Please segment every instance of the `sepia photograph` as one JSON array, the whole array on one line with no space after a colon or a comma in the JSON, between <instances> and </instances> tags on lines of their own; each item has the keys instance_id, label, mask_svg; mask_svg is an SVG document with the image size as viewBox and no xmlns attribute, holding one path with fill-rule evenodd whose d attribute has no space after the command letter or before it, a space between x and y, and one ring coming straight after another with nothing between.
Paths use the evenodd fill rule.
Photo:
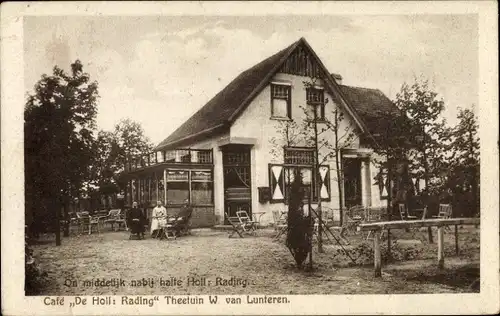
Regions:
<instances>
[{"instance_id":1,"label":"sepia photograph","mask_svg":"<svg viewBox=\"0 0 500 316\"><path fill-rule=\"evenodd\" d=\"M65 306L66 313L78 305L140 307L153 314L156 305L265 305L290 306L295 296L324 295L481 294L484 289L482 216L489 211L497 226L493 247L498 247L498 209L486 209L483 199L498 192L498 186L484 194L484 158L480 115L487 115L490 104L481 103L480 20L478 13L401 14L365 14L361 11L355 14L243 14L90 14L24 15L19 23L22 27L22 74L21 155L16 158L22 166L19 214L24 222L24 296L38 298L43 307ZM498 282L498 253L494 270Z\"/></svg>"}]
</instances>

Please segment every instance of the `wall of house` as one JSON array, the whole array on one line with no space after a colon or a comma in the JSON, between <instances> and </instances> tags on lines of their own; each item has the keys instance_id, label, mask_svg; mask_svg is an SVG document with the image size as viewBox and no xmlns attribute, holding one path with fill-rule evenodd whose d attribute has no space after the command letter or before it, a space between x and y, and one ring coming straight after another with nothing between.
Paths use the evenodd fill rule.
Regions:
<instances>
[{"instance_id":1,"label":"wall of house","mask_svg":"<svg viewBox=\"0 0 500 316\"><path fill-rule=\"evenodd\" d=\"M252 192L253 200L252 209L265 212L261 219L263 223L273 223L272 210L284 210L286 206L282 203L269 203L261 204L258 200L258 187L269 187L269 163L283 163L283 151L280 147L285 145L285 140L278 130L282 121L271 119L271 91L269 84L260 93L236 121L231 128L230 137L254 137L258 140L251 152L252 166ZM304 83L307 77L279 73L270 81L291 83L292 113L292 118L300 123L307 117L301 107L306 107L306 90ZM331 202L323 202L325 206L335 209L339 207L339 193L337 188L335 159L330 159L324 162L330 166ZM345 112L339 131L343 131L348 128L357 135L357 131L353 127L355 123ZM325 115L328 119L333 120L332 110L338 105L333 102L332 96L325 92L325 99L329 100L326 106ZM348 147L352 148L359 148L359 141L356 137ZM367 182L370 177L370 168L364 168L365 172L364 178ZM374 192L370 181L366 186L364 192ZM333 132L326 132L324 136L333 141L334 137ZM320 160L327 154L328 150L320 150ZM364 198L368 202L373 194L369 193ZM299 142L294 146L307 146L305 142ZM323 83L318 81L314 84L322 87ZM272 143L273 138L277 140L278 146Z\"/></svg>"}]
</instances>

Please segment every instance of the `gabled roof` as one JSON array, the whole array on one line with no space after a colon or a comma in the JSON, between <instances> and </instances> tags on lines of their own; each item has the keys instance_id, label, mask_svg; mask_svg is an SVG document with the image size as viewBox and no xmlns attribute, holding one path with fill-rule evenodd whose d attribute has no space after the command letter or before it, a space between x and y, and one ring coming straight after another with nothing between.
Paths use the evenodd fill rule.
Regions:
<instances>
[{"instance_id":1,"label":"gabled roof","mask_svg":"<svg viewBox=\"0 0 500 316\"><path fill-rule=\"evenodd\" d=\"M385 124L388 119L401 115L400 111L388 97L381 91L377 89L373 89L340 85L340 88L350 104L354 107L356 111L361 117L372 135L384 133L387 124Z\"/></svg>"},{"instance_id":2,"label":"gabled roof","mask_svg":"<svg viewBox=\"0 0 500 316\"><path fill-rule=\"evenodd\" d=\"M262 83L264 78L274 70L294 49L298 45L298 41L288 47L273 55L240 74L222 90L217 94L206 104L157 146L157 149L173 146L183 141L194 141L196 137L200 137L207 133L212 133L217 131L222 132L229 130L230 125L229 120L234 113L251 97Z\"/></svg>"},{"instance_id":3,"label":"gabled roof","mask_svg":"<svg viewBox=\"0 0 500 316\"><path fill-rule=\"evenodd\" d=\"M326 88L333 94L338 96L362 132L370 135L370 130L366 125L363 118L358 114L352 101L359 99L359 95L346 88L337 84L333 76L329 73L324 65L305 39L303 38L240 74L206 104L157 146L155 150L177 147L200 140L205 137L229 131L230 126L267 84L294 50L300 45L304 46L311 54L322 70ZM371 99L366 95L363 100ZM361 111L368 107L363 105ZM350 100L346 95L352 95Z\"/></svg>"}]
</instances>

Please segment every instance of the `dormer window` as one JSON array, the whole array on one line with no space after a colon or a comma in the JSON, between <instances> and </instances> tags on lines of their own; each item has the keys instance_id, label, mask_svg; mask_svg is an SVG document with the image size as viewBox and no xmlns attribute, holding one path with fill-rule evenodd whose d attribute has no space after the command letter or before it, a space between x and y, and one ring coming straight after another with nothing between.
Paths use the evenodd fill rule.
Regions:
<instances>
[{"instance_id":1,"label":"dormer window","mask_svg":"<svg viewBox=\"0 0 500 316\"><path fill-rule=\"evenodd\" d=\"M271 86L271 118L276 119L291 119L291 86L286 84L272 83Z\"/></svg>"},{"instance_id":2,"label":"dormer window","mask_svg":"<svg viewBox=\"0 0 500 316\"><path fill-rule=\"evenodd\" d=\"M307 116L309 120L314 120L315 117L314 112L316 112L316 118L321 121L325 119L325 114L324 89L315 87L311 87L306 89L307 112Z\"/></svg>"}]
</instances>

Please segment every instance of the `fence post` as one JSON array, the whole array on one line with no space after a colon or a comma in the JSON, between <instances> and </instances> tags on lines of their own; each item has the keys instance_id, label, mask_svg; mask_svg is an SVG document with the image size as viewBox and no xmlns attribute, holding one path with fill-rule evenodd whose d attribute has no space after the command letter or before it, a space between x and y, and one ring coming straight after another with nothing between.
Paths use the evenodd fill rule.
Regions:
<instances>
[{"instance_id":1,"label":"fence post","mask_svg":"<svg viewBox=\"0 0 500 316\"><path fill-rule=\"evenodd\" d=\"M374 233L374 259L375 277L381 277L381 259L380 240L381 230L376 230Z\"/></svg>"},{"instance_id":2,"label":"fence post","mask_svg":"<svg viewBox=\"0 0 500 316\"><path fill-rule=\"evenodd\" d=\"M438 268L442 269L443 267L444 269L444 226L438 226Z\"/></svg>"},{"instance_id":3,"label":"fence post","mask_svg":"<svg viewBox=\"0 0 500 316\"><path fill-rule=\"evenodd\" d=\"M458 236L458 225L455 225L455 251L457 256L459 255L459 251Z\"/></svg>"}]
</instances>

